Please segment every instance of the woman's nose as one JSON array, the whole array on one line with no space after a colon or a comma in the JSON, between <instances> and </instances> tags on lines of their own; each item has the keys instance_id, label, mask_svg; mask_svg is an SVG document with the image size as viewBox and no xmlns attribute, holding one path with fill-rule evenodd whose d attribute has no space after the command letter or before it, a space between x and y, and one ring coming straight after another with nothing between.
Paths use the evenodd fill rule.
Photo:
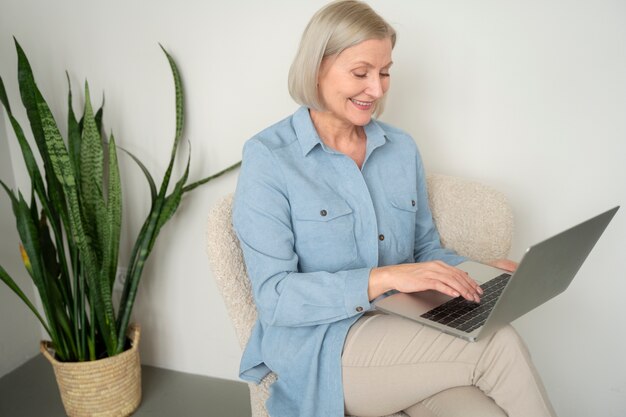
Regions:
<instances>
[{"instance_id":1,"label":"woman's nose","mask_svg":"<svg viewBox=\"0 0 626 417\"><path fill-rule=\"evenodd\" d=\"M380 98L383 94L383 81L381 76L377 75L370 78L370 82L368 84L366 92L369 95L375 98Z\"/></svg>"}]
</instances>

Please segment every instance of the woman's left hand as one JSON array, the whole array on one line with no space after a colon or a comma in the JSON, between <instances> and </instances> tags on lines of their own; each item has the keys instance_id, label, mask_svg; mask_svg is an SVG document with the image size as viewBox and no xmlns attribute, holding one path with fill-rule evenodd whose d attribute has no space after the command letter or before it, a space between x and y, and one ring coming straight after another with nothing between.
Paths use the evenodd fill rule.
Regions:
<instances>
[{"instance_id":1,"label":"woman's left hand","mask_svg":"<svg viewBox=\"0 0 626 417\"><path fill-rule=\"evenodd\" d=\"M507 259L497 259L486 262L489 265L509 272L513 272L517 269L518 265L518 263L514 261Z\"/></svg>"}]
</instances>

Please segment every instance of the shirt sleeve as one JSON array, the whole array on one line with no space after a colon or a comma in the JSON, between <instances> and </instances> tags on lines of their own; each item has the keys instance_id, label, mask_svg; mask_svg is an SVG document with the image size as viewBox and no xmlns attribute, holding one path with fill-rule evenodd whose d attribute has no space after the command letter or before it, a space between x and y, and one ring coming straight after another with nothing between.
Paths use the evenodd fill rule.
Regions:
<instances>
[{"instance_id":1,"label":"shirt sleeve","mask_svg":"<svg viewBox=\"0 0 626 417\"><path fill-rule=\"evenodd\" d=\"M416 215L416 223L414 253L415 262L423 262L427 261L440 260L450 265L455 266L467 260L467 258L460 256L453 250L442 247L440 237L433 219L429 204L426 179L422 161L418 150L416 157L418 208Z\"/></svg>"},{"instance_id":2,"label":"shirt sleeve","mask_svg":"<svg viewBox=\"0 0 626 417\"><path fill-rule=\"evenodd\" d=\"M237 187L233 212L233 224L241 245L260 320L265 324L277 326L307 326L339 321L371 309L367 294L371 267L333 272L320 271L303 273L298 271L298 256L294 249L294 236L291 220L291 209L287 186L279 163L271 150L257 139L251 139L244 147L242 166Z\"/></svg>"}]
</instances>

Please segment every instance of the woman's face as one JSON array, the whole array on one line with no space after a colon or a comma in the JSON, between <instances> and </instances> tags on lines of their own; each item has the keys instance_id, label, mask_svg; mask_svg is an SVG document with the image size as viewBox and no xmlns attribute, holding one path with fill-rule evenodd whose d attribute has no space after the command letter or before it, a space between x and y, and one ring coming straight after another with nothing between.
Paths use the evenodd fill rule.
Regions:
<instances>
[{"instance_id":1,"label":"woman's face","mask_svg":"<svg viewBox=\"0 0 626 417\"><path fill-rule=\"evenodd\" d=\"M367 40L344 50L340 54L323 58L318 78L320 97L328 112L332 117L345 124L364 126L369 122L375 109L377 100L381 99L388 89L390 81L389 70L392 64L391 58L392 44L390 38Z\"/></svg>"}]
</instances>

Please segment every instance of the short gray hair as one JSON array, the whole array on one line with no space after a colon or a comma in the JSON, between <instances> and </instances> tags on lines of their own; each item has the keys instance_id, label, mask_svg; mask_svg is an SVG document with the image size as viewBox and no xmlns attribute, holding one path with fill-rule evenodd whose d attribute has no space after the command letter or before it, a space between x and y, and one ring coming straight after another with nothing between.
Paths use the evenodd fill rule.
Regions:
<instances>
[{"instance_id":1,"label":"short gray hair","mask_svg":"<svg viewBox=\"0 0 626 417\"><path fill-rule=\"evenodd\" d=\"M394 48L396 41L396 31L366 3L354 0L342 0L330 3L318 11L310 20L302 36L299 48L289 71L288 84L290 95L299 104L320 111L326 110L318 94L317 82L320 66L324 57L335 55L350 47L371 39L390 39ZM376 115L382 113L383 102L379 101L375 110Z\"/></svg>"}]
</instances>

